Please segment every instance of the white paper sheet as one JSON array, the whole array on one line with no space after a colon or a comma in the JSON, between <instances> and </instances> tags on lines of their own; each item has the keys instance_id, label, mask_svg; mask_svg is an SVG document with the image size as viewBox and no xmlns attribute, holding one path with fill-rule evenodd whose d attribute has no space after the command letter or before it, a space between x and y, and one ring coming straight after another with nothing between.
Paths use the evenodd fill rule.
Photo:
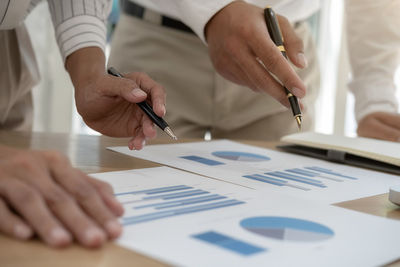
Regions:
<instances>
[{"instance_id":1,"label":"white paper sheet","mask_svg":"<svg viewBox=\"0 0 400 267\"><path fill-rule=\"evenodd\" d=\"M125 225L123 236L117 241L121 245L171 264L182 266L375 266L384 264L399 258L398 241L400 237L400 222L354 212L348 210L290 197L272 192L266 194L242 187L165 167L96 174L93 176L110 183L114 188L118 197L124 204L126 212L122 221Z\"/></svg>"},{"instance_id":2,"label":"white paper sheet","mask_svg":"<svg viewBox=\"0 0 400 267\"><path fill-rule=\"evenodd\" d=\"M324 203L333 203L355 199L388 192L388 187L400 184L400 177L383 173L320 160L311 158L252 146L226 140L219 141L158 145L146 146L142 151L131 151L126 147L113 147L109 149L128 155L160 163L166 165L255 189L267 192L283 193L292 196L305 198Z\"/></svg>"}]
</instances>

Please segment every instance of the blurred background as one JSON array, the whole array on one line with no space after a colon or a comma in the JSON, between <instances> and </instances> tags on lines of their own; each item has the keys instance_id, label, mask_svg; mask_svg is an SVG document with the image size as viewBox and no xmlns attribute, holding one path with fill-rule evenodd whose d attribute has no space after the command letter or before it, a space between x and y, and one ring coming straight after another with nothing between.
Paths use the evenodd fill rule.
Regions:
<instances>
[{"instance_id":1,"label":"blurred background","mask_svg":"<svg viewBox=\"0 0 400 267\"><path fill-rule=\"evenodd\" d=\"M321 83L320 94L315 104L316 116L315 131L328 134L332 133L349 136L356 136L356 124L353 113L354 101L352 94L348 91L347 86L350 76L349 65L347 55L346 37L343 30L345 19L343 15L343 0L326 0L321 3L322 7L320 11L311 18L309 22L313 29L315 39L317 43L321 69ZM55 39L51 20L46 0L33 9L26 22L37 57L41 74L41 82L33 89L34 99L34 131L59 132L78 134L99 134L85 125L75 108L72 84L64 68ZM109 37L118 20L119 14L118 0L114 0L113 9L108 25ZM395 78L398 88L400 85L400 67ZM397 96L400 100L400 89ZM107 56L109 51L107 46Z\"/></svg>"}]
</instances>

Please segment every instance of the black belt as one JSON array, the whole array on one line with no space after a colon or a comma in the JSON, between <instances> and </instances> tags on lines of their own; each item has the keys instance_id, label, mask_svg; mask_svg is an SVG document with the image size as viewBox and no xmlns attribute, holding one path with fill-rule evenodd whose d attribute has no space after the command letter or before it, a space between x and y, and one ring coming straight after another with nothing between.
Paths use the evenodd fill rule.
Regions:
<instances>
[{"instance_id":1,"label":"black belt","mask_svg":"<svg viewBox=\"0 0 400 267\"><path fill-rule=\"evenodd\" d=\"M125 13L141 19L144 17L145 9L145 8L129 0L121 0L121 8L124 12ZM187 33L194 34L193 30L180 21L161 15L161 25L167 27L182 31Z\"/></svg>"}]
</instances>

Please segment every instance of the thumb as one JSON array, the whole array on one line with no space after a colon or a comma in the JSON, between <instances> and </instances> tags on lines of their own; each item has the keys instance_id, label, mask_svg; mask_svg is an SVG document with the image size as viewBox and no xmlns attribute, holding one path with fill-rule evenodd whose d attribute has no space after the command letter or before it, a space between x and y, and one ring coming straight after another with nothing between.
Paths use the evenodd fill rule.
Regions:
<instances>
[{"instance_id":1,"label":"thumb","mask_svg":"<svg viewBox=\"0 0 400 267\"><path fill-rule=\"evenodd\" d=\"M134 103L138 103L146 100L147 96L147 93L141 89L140 88L135 82L129 79L123 78L111 77L112 79L112 86L110 86L111 92L112 96L119 96L125 99L126 101Z\"/></svg>"}]
</instances>

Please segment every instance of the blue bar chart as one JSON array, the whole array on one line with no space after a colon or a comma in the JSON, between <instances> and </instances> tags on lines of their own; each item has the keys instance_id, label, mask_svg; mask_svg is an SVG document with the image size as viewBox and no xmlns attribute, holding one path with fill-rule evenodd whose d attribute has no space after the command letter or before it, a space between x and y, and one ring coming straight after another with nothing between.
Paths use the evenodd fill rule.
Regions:
<instances>
[{"instance_id":1,"label":"blue bar chart","mask_svg":"<svg viewBox=\"0 0 400 267\"><path fill-rule=\"evenodd\" d=\"M282 187L284 186L294 188L299 190L308 191L314 188L328 188L327 181L339 183L351 180L358 180L358 178L343 174L337 171L330 170L325 168L314 166L308 167L287 169L279 171L275 171L267 172L260 174L255 174L245 175L241 177L249 179L256 181L266 183L277 186Z\"/></svg>"},{"instance_id":2,"label":"blue bar chart","mask_svg":"<svg viewBox=\"0 0 400 267\"><path fill-rule=\"evenodd\" d=\"M191 236L194 238L215 246L222 248L243 256L250 256L262 252L266 252L267 249L260 247L238 239L213 231L209 231Z\"/></svg>"},{"instance_id":3,"label":"blue bar chart","mask_svg":"<svg viewBox=\"0 0 400 267\"><path fill-rule=\"evenodd\" d=\"M198 156L192 155L188 156L183 156L179 157L181 158L192 161L205 165L212 166L224 165L225 163L210 159Z\"/></svg>"},{"instance_id":4,"label":"blue bar chart","mask_svg":"<svg viewBox=\"0 0 400 267\"><path fill-rule=\"evenodd\" d=\"M154 188L143 190L125 192L116 194L116 196L120 198L121 203L127 205L132 210L135 215L129 216L122 218L123 225L128 225L152 221L169 217L199 212L216 209L219 209L246 203L245 202L231 198L218 194L214 194L206 190L194 188L194 187L183 185L178 185L172 186Z\"/></svg>"},{"instance_id":5,"label":"blue bar chart","mask_svg":"<svg viewBox=\"0 0 400 267\"><path fill-rule=\"evenodd\" d=\"M252 162L256 162L269 161L270 157L263 155L245 152L235 151L214 151L216 152L212 152L212 155L220 158L233 161Z\"/></svg>"}]
</instances>

